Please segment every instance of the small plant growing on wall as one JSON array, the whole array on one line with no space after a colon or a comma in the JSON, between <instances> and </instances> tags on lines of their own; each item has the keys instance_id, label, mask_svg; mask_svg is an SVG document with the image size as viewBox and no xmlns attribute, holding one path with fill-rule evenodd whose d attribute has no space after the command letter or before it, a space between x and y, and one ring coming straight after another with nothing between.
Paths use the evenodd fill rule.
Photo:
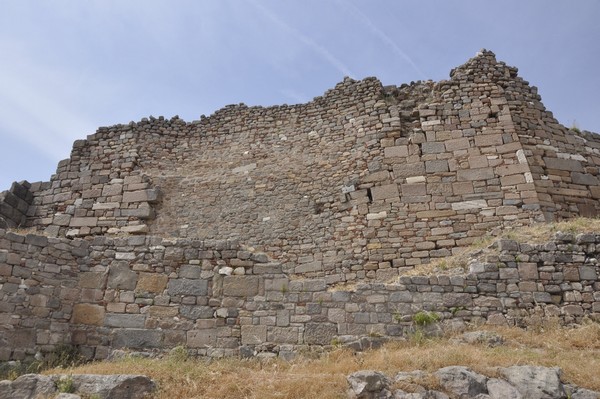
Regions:
<instances>
[{"instance_id":1,"label":"small plant growing on wall","mask_svg":"<svg viewBox=\"0 0 600 399\"><path fill-rule=\"evenodd\" d=\"M422 327L432 324L439 321L440 317L438 313L425 311L421 311L416 313L413 317L413 321L417 326Z\"/></svg>"}]
</instances>

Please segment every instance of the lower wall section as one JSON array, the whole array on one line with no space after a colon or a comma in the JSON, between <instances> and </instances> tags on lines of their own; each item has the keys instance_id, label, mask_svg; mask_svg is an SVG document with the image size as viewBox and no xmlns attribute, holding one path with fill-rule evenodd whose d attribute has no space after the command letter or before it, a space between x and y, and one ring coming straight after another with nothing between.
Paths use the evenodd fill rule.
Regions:
<instances>
[{"instance_id":1,"label":"lower wall section","mask_svg":"<svg viewBox=\"0 0 600 399\"><path fill-rule=\"evenodd\" d=\"M400 337L413 328L413 315L423 311L435 312L444 323L481 322L521 325L554 316L564 323L580 322L584 317L600 319L600 234L573 235L557 233L553 241L542 244L529 244L508 240L498 240L493 251L469 264L470 272L463 275L404 276L391 283L367 282L350 287L328 287L324 279L295 279L283 273L280 264L272 262L267 256L230 241L169 240L150 236L134 236L118 238L97 237L87 240L67 240L30 235L22 236L0 229L0 360L22 359L40 352L48 352L61 343L77 345L88 358L106 359L114 349L161 350L184 346L200 355L212 356L249 355L259 352L287 353L308 345L327 345L364 336Z\"/></svg>"}]
</instances>

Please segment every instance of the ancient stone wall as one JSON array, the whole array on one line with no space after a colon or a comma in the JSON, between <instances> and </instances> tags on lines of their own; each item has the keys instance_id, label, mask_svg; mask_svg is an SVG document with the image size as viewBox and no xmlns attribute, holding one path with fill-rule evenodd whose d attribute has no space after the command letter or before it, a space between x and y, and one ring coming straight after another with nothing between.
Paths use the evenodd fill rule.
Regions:
<instances>
[{"instance_id":1,"label":"ancient stone wall","mask_svg":"<svg viewBox=\"0 0 600 399\"><path fill-rule=\"evenodd\" d=\"M47 238L33 235L23 236L0 230L0 324L1 360L17 359L49 351L58 343L74 344L89 358L106 358L115 349L160 351L182 345L197 354L216 357L264 352L287 356L302 347L357 341L367 336L400 337L414 329L413 316L422 311L435 312L445 324L471 322L522 325L553 317L564 323L578 323L585 317L600 318L600 234L557 234L555 240L542 244L530 244L507 240L497 241L496 250L469 263L469 273L425 276L404 276L386 283L360 283L353 286L327 287L326 278L298 278L282 272L282 265L233 241L210 241L139 236L117 238L97 237L92 240Z\"/></svg>"},{"instance_id":2,"label":"ancient stone wall","mask_svg":"<svg viewBox=\"0 0 600 399\"><path fill-rule=\"evenodd\" d=\"M22 183L14 182L9 190L0 193L0 228L12 227L11 228L23 226L27 223L28 212L33 200L33 195L30 191L31 186L28 182L24 181Z\"/></svg>"},{"instance_id":3,"label":"ancient stone wall","mask_svg":"<svg viewBox=\"0 0 600 399\"><path fill-rule=\"evenodd\" d=\"M456 253L482 236L505 227L600 214L600 136L566 129L543 106L535 89L486 50L450 73L450 80L384 87L375 77L357 81L348 78L307 104L263 108L232 105L194 122L158 117L99 129L85 140L75 141L70 158L61 162L49 182L19 183L0 195L0 222L7 227L25 226L44 234L23 236L0 229L0 359L18 359L38 351L48 351L60 342L76 344L89 358L105 358L113 348L162 349L184 345L202 355L216 356L263 351L286 353L302 345L327 345L334 338L369 335L399 336L412 327L411 316L422 310L437 312L446 320L520 323L541 311L569 322L599 315L597 250L598 236L565 237L541 247L502 240L500 256L473 263L470 275L406 277L407 270ZM352 290L338 288L343 284L356 284Z\"/></svg>"},{"instance_id":4,"label":"ancient stone wall","mask_svg":"<svg viewBox=\"0 0 600 399\"><path fill-rule=\"evenodd\" d=\"M591 216L600 213L598 169L600 140L597 135L575 133L560 126L542 106L535 88L517 76L517 70L497 61L491 52L484 51L451 72L450 80L383 87L375 77L357 81L348 79L307 104L264 108L233 105L188 124L180 119L148 118L136 123L100 128L97 133L75 143L71 158L61 162L51 182L32 184L33 206L28 222L52 236L82 237L101 234L146 233L166 237L235 239L265 252L282 263L285 272L306 276L325 276L329 284L368 278L381 280L398 275L398 271L450 255L487 232L508 225L526 225L536 221L555 220L580 215Z\"/></svg>"}]
</instances>

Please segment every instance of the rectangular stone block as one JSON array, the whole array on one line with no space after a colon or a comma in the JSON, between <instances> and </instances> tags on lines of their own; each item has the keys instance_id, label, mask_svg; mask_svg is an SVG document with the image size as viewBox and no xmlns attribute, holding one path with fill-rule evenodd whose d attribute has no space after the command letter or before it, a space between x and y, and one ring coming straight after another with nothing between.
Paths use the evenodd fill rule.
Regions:
<instances>
[{"instance_id":1,"label":"rectangular stone block","mask_svg":"<svg viewBox=\"0 0 600 399\"><path fill-rule=\"evenodd\" d=\"M453 210L457 211L458 210L467 210L474 209L483 208L487 207L487 201L483 199L479 200L477 200L465 201L453 203L451 205Z\"/></svg>"},{"instance_id":2,"label":"rectangular stone block","mask_svg":"<svg viewBox=\"0 0 600 399\"><path fill-rule=\"evenodd\" d=\"M481 168L477 169L462 169L457 171L457 181L478 181L482 180L493 179L495 176L493 168Z\"/></svg>"},{"instance_id":3,"label":"rectangular stone block","mask_svg":"<svg viewBox=\"0 0 600 399\"><path fill-rule=\"evenodd\" d=\"M584 172L581 162L574 160L570 159L552 158L548 157L544 157L543 159L547 168L550 169L562 170L574 172Z\"/></svg>"},{"instance_id":4,"label":"rectangular stone block","mask_svg":"<svg viewBox=\"0 0 600 399\"><path fill-rule=\"evenodd\" d=\"M478 147L495 146L502 145L503 143L502 134L480 134L475 136L475 146Z\"/></svg>"},{"instance_id":5,"label":"rectangular stone block","mask_svg":"<svg viewBox=\"0 0 600 399\"><path fill-rule=\"evenodd\" d=\"M521 280L535 280L539 278L538 268L536 263L531 263L519 262L518 265L519 276Z\"/></svg>"},{"instance_id":6,"label":"rectangular stone block","mask_svg":"<svg viewBox=\"0 0 600 399\"><path fill-rule=\"evenodd\" d=\"M421 146L422 153L425 154L434 154L443 153L447 150L443 142L424 142Z\"/></svg>"},{"instance_id":7,"label":"rectangular stone block","mask_svg":"<svg viewBox=\"0 0 600 399\"><path fill-rule=\"evenodd\" d=\"M75 324L80 324L101 326L104 323L105 311L104 307L99 305L84 303L86 304L77 304L73 306L72 323Z\"/></svg>"},{"instance_id":8,"label":"rectangular stone block","mask_svg":"<svg viewBox=\"0 0 600 399\"><path fill-rule=\"evenodd\" d=\"M299 344L299 331L298 327L269 327L267 331L267 341L269 342L283 344Z\"/></svg>"},{"instance_id":9,"label":"rectangular stone block","mask_svg":"<svg viewBox=\"0 0 600 399\"><path fill-rule=\"evenodd\" d=\"M393 167L394 176L397 178L403 178L415 176L421 176L425 174L425 162L415 162L417 163L399 164L394 164Z\"/></svg>"},{"instance_id":10,"label":"rectangular stone block","mask_svg":"<svg viewBox=\"0 0 600 399\"><path fill-rule=\"evenodd\" d=\"M241 339L242 345L257 345L266 342L267 338L267 326L257 325L241 325Z\"/></svg>"},{"instance_id":11,"label":"rectangular stone block","mask_svg":"<svg viewBox=\"0 0 600 399\"><path fill-rule=\"evenodd\" d=\"M522 174L529 171L529 166L526 164L511 164L507 165L501 165L496 167L495 170L496 174L500 176L505 176L509 175Z\"/></svg>"},{"instance_id":12,"label":"rectangular stone block","mask_svg":"<svg viewBox=\"0 0 600 399\"><path fill-rule=\"evenodd\" d=\"M384 148L384 157L386 158L399 157L407 157L408 155L408 146L406 145L402 145L400 146L396 146L388 147Z\"/></svg>"},{"instance_id":13,"label":"rectangular stone block","mask_svg":"<svg viewBox=\"0 0 600 399\"><path fill-rule=\"evenodd\" d=\"M405 196L413 196L426 195L427 193L426 184L424 183L421 183L417 184L402 184L401 187L402 195Z\"/></svg>"},{"instance_id":14,"label":"rectangular stone block","mask_svg":"<svg viewBox=\"0 0 600 399\"><path fill-rule=\"evenodd\" d=\"M454 151L466 149L470 147L469 140L468 138L464 137L462 138L452 139L445 141L445 147L447 151Z\"/></svg>"},{"instance_id":15,"label":"rectangular stone block","mask_svg":"<svg viewBox=\"0 0 600 399\"><path fill-rule=\"evenodd\" d=\"M206 296L208 292L208 283L206 280L194 279L185 279L172 279L167 283L168 291L168 295L185 295Z\"/></svg>"},{"instance_id":16,"label":"rectangular stone block","mask_svg":"<svg viewBox=\"0 0 600 399\"><path fill-rule=\"evenodd\" d=\"M145 273L143 272L139 274L137 285L136 284L135 290L138 292L162 293L166 287L168 282L168 278L166 275L157 273Z\"/></svg>"},{"instance_id":17,"label":"rectangular stone block","mask_svg":"<svg viewBox=\"0 0 600 399\"><path fill-rule=\"evenodd\" d=\"M431 160L425 162L425 168L427 173L445 172L449 172L449 168L448 161L446 160Z\"/></svg>"},{"instance_id":18,"label":"rectangular stone block","mask_svg":"<svg viewBox=\"0 0 600 399\"><path fill-rule=\"evenodd\" d=\"M259 294L259 289L260 277L254 276L242 275L244 276L225 276L223 279L223 296L246 297L253 297Z\"/></svg>"},{"instance_id":19,"label":"rectangular stone block","mask_svg":"<svg viewBox=\"0 0 600 399\"><path fill-rule=\"evenodd\" d=\"M374 201L395 198L399 198L398 184L391 184L380 186L372 187L371 190L372 197Z\"/></svg>"},{"instance_id":20,"label":"rectangular stone block","mask_svg":"<svg viewBox=\"0 0 600 399\"><path fill-rule=\"evenodd\" d=\"M150 203L158 201L159 197L159 193L158 189L154 188L155 189L151 189L132 191L124 192L123 197L123 202L127 203L132 202L150 202Z\"/></svg>"},{"instance_id":21,"label":"rectangular stone block","mask_svg":"<svg viewBox=\"0 0 600 399\"><path fill-rule=\"evenodd\" d=\"M146 316L142 314L121 314L107 313L105 317L104 325L108 327L123 328L144 328Z\"/></svg>"},{"instance_id":22,"label":"rectangular stone block","mask_svg":"<svg viewBox=\"0 0 600 399\"><path fill-rule=\"evenodd\" d=\"M213 347L216 346L217 340L217 331L216 327L211 329L191 330L187 332L186 336L187 342L187 346L191 348Z\"/></svg>"},{"instance_id":23,"label":"rectangular stone block","mask_svg":"<svg viewBox=\"0 0 600 399\"><path fill-rule=\"evenodd\" d=\"M98 222L98 218L96 217L75 217L70 220L69 226L72 227L96 227Z\"/></svg>"},{"instance_id":24,"label":"rectangular stone block","mask_svg":"<svg viewBox=\"0 0 600 399\"><path fill-rule=\"evenodd\" d=\"M163 334L161 330L139 329L116 329L113 333L113 339L112 343L113 347L118 348L144 349L151 348L158 348L162 347L162 340Z\"/></svg>"}]
</instances>

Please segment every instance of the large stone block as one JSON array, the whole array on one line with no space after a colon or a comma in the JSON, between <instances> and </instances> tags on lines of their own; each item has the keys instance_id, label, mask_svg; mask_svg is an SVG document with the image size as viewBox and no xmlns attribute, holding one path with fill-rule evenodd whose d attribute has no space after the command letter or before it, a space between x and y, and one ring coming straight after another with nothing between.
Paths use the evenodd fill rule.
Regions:
<instances>
[{"instance_id":1,"label":"large stone block","mask_svg":"<svg viewBox=\"0 0 600 399\"><path fill-rule=\"evenodd\" d=\"M104 325L108 327L123 328L144 328L146 316L142 314L127 314L111 313L107 313L105 317Z\"/></svg>"},{"instance_id":2,"label":"large stone block","mask_svg":"<svg viewBox=\"0 0 600 399\"><path fill-rule=\"evenodd\" d=\"M267 338L267 326L257 325L241 325L241 339L242 345L257 345L266 342Z\"/></svg>"},{"instance_id":3,"label":"large stone block","mask_svg":"<svg viewBox=\"0 0 600 399\"><path fill-rule=\"evenodd\" d=\"M299 344L299 332L297 327L269 327L268 329L267 338L268 342L284 344Z\"/></svg>"},{"instance_id":4,"label":"large stone block","mask_svg":"<svg viewBox=\"0 0 600 399\"><path fill-rule=\"evenodd\" d=\"M241 276L225 276L223 280L223 295L227 296L246 297L252 297L258 295L259 289L260 277L256 276L248 276L245 275Z\"/></svg>"},{"instance_id":5,"label":"large stone block","mask_svg":"<svg viewBox=\"0 0 600 399\"><path fill-rule=\"evenodd\" d=\"M387 184L389 185L378 186L371 188L372 197L374 201L395 198L399 198L399 192L397 184Z\"/></svg>"},{"instance_id":6,"label":"large stone block","mask_svg":"<svg viewBox=\"0 0 600 399\"><path fill-rule=\"evenodd\" d=\"M137 329L117 329L113 331L112 342L112 346L116 348L130 348L135 349L158 348L162 347L163 332L159 330Z\"/></svg>"},{"instance_id":7,"label":"large stone block","mask_svg":"<svg viewBox=\"0 0 600 399\"><path fill-rule=\"evenodd\" d=\"M166 287L168 282L168 278L166 275L155 273L140 273L135 290L141 292L159 293L163 292Z\"/></svg>"},{"instance_id":8,"label":"large stone block","mask_svg":"<svg viewBox=\"0 0 600 399\"><path fill-rule=\"evenodd\" d=\"M581 162L571 159L553 158L547 157L543 157L544 161L548 169L552 169L568 171L575 172L583 172L583 168Z\"/></svg>"},{"instance_id":9,"label":"large stone block","mask_svg":"<svg viewBox=\"0 0 600 399\"><path fill-rule=\"evenodd\" d=\"M337 329L336 325L329 323L308 323L305 325L304 336L304 344L325 345L330 345L333 339L337 334Z\"/></svg>"},{"instance_id":10,"label":"large stone block","mask_svg":"<svg viewBox=\"0 0 600 399\"><path fill-rule=\"evenodd\" d=\"M457 171L457 181L475 181L491 179L495 177L494 173L493 168L487 167L489 168L467 169L462 169Z\"/></svg>"},{"instance_id":11,"label":"large stone block","mask_svg":"<svg viewBox=\"0 0 600 399\"><path fill-rule=\"evenodd\" d=\"M393 167L394 176L397 178L403 178L415 176L421 176L425 174L425 162L415 162L417 163L399 164L394 164Z\"/></svg>"},{"instance_id":12,"label":"large stone block","mask_svg":"<svg viewBox=\"0 0 600 399\"><path fill-rule=\"evenodd\" d=\"M109 267L109 273L107 286L110 288L124 290L134 290L136 286L137 280L137 273L131 270L129 264L125 264L117 263L119 264L114 264Z\"/></svg>"},{"instance_id":13,"label":"large stone block","mask_svg":"<svg viewBox=\"0 0 600 399\"><path fill-rule=\"evenodd\" d=\"M217 343L217 328L212 329L192 330L187 332L187 346L191 348L214 347Z\"/></svg>"},{"instance_id":14,"label":"large stone block","mask_svg":"<svg viewBox=\"0 0 600 399\"><path fill-rule=\"evenodd\" d=\"M98 326L103 325L104 321L105 314L105 310L103 306L92 304L77 304L73 307L72 322L74 324L96 325Z\"/></svg>"},{"instance_id":15,"label":"large stone block","mask_svg":"<svg viewBox=\"0 0 600 399\"><path fill-rule=\"evenodd\" d=\"M203 296L207 295L208 291L208 283L206 280L192 279L185 279L172 279L169 281L167 286L169 295L190 295Z\"/></svg>"},{"instance_id":16,"label":"large stone block","mask_svg":"<svg viewBox=\"0 0 600 399\"><path fill-rule=\"evenodd\" d=\"M96 217L75 217L70 220L69 226L72 227L96 227L98 222L98 218Z\"/></svg>"}]
</instances>

